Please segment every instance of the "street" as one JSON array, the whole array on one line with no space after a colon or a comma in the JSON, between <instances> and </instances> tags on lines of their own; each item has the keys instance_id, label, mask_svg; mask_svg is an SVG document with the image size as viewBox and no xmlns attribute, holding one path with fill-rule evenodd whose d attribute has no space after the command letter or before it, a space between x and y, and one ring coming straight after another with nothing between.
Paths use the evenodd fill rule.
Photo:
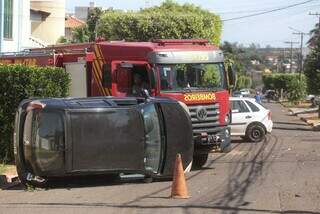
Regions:
<instances>
[{"instance_id":1,"label":"street","mask_svg":"<svg viewBox=\"0 0 320 214\"><path fill-rule=\"evenodd\" d=\"M235 138L232 151L226 154L218 153L212 153L208 162L204 169L193 171L187 174L187 182L189 194L193 197L186 200L169 199L171 185L171 181L158 181L147 184L138 179L132 179L116 183L104 182L85 181L77 182L72 181L68 184L59 185L55 188L44 190L25 191L19 186L6 190L0 190L0 214L7 213L80 213L200 213L320 213L320 132L314 132L297 117L287 115L287 110L279 104L271 103L265 105L271 109L275 128L270 136L269 134L264 142L256 143L243 142L240 138Z\"/></svg>"}]
</instances>

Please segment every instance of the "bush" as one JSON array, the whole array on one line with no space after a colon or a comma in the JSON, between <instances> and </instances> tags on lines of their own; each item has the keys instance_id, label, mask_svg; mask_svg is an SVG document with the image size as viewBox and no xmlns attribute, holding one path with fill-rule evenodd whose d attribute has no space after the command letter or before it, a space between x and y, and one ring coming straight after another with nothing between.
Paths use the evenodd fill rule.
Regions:
<instances>
[{"instance_id":1,"label":"bush","mask_svg":"<svg viewBox=\"0 0 320 214\"><path fill-rule=\"evenodd\" d=\"M70 81L71 81L69 74L63 68L48 67L29 67L22 65L0 65L0 77L1 81L0 88L0 161L9 162L13 160L13 135L15 112L20 102L24 99L32 97L68 97Z\"/></svg>"},{"instance_id":2,"label":"bush","mask_svg":"<svg viewBox=\"0 0 320 214\"><path fill-rule=\"evenodd\" d=\"M306 82L306 78L303 74L301 77L301 81L299 74L295 74L290 73L292 74L269 74L263 75L263 80L265 88L266 89L272 89L276 90L279 95L282 88L284 93L288 94L288 97L289 101L295 102L299 101L305 97L307 86Z\"/></svg>"},{"instance_id":3,"label":"bush","mask_svg":"<svg viewBox=\"0 0 320 214\"><path fill-rule=\"evenodd\" d=\"M300 101L305 98L306 94L307 87L306 80L304 79L300 80L297 78L292 78L288 83L288 100L291 102L296 103Z\"/></svg>"}]
</instances>

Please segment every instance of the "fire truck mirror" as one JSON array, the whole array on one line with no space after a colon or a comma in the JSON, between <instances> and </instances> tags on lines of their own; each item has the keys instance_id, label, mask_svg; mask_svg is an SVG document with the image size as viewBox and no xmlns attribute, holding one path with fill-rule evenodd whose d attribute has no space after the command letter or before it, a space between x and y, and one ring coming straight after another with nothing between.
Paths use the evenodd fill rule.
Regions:
<instances>
[{"instance_id":1,"label":"fire truck mirror","mask_svg":"<svg viewBox=\"0 0 320 214\"><path fill-rule=\"evenodd\" d=\"M233 89L235 87L236 79L236 70L233 65L229 65L227 71L229 83L229 89Z\"/></svg>"},{"instance_id":2,"label":"fire truck mirror","mask_svg":"<svg viewBox=\"0 0 320 214\"><path fill-rule=\"evenodd\" d=\"M103 87L110 88L111 88L112 83L112 79L111 66L110 64L104 64L103 66L102 79L102 83Z\"/></svg>"}]
</instances>

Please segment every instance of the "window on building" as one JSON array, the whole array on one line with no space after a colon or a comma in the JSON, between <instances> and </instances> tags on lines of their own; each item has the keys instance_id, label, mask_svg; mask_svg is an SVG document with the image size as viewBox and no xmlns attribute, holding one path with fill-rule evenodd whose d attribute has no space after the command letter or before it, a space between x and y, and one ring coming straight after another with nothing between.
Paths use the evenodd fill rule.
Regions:
<instances>
[{"instance_id":1,"label":"window on building","mask_svg":"<svg viewBox=\"0 0 320 214\"><path fill-rule=\"evenodd\" d=\"M12 39L12 34L13 16L13 0L4 0L4 30L3 34L5 39Z\"/></svg>"}]
</instances>

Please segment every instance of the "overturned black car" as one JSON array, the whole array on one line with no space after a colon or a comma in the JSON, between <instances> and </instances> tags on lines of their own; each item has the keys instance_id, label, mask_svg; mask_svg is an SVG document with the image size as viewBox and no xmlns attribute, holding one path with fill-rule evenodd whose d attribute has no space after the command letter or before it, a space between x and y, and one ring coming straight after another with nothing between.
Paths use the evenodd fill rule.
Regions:
<instances>
[{"instance_id":1,"label":"overturned black car","mask_svg":"<svg viewBox=\"0 0 320 214\"><path fill-rule=\"evenodd\" d=\"M52 178L79 175L106 174L112 176L122 173L142 174L149 178L157 178L172 177L174 162L177 152L182 155L183 163L186 170L190 169L192 163L193 147L192 129L190 119L188 115L178 102L165 98L155 98L147 100L138 98L126 98L100 97L98 98L75 98L26 100L21 103L16 114L14 138L14 148L17 171L21 182L40 186Z\"/></svg>"}]
</instances>

